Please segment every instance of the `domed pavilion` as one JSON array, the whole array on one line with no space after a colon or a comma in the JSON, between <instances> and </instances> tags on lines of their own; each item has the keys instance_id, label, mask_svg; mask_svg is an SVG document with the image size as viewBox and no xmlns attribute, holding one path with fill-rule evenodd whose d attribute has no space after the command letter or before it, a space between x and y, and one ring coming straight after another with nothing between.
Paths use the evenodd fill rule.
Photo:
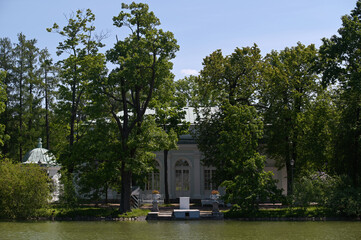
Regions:
<instances>
[{"instance_id":1,"label":"domed pavilion","mask_svg":"<svg viewBox=\"0 0 361 240\"><path fill-rule=\"evenodd\" d=\"M47 149L43 148L42 147L42 140L40 137L38 140L37 148L35 148L27 153L24 157L22 161L25 164L33 163L34 164L38 164L44 167L52 167L57 166L56 160L53 154L50 153Z\"/></svg>"},{"instance_id":2,"label":"domed pavilion","mask_svg":"<svg viewBox=\"0 0 361 240\"><path fill-rule=\"evenodd\" d=\"M42 140L40 137L38 140L37 148L35 148L28 152L24 157L22 161L23 164L37 164L45 169L49 177L54 183L54 189L52 201L58 201L59 199L59 181L60 175L59 171L61 167L57 164L55 156L51 153L50 153L48 149L42 148Z\"/></svg>"}]
</instances>

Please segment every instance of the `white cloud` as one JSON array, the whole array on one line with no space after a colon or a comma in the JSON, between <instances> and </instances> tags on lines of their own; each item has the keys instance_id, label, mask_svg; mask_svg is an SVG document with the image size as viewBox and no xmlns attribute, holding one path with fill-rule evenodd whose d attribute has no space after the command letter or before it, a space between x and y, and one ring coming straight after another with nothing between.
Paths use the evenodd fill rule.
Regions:
<instances>
[{"instance_id":1,"label":"white cloud","mask_svg":"<svg viewBox=\"0 0 361 240\"><path fill-rule=\"evenodd\" d=\"M181 70L181 74L183 74L185 76L193 75L195 76L199 75L199 72L197 70L193 69L183 69Z\"/></svg>"}]
</instances>

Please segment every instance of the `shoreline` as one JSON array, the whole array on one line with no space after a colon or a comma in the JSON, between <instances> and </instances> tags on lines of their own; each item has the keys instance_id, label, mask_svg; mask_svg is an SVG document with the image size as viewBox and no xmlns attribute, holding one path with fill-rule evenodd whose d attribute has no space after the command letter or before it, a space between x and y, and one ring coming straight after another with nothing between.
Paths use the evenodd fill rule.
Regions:
<instances>
[{"instance_id":1,"label":"shoreline","mask_svg":"<svg viewBox=\"0 0 361 240\"><path fill-rule=\"evenodd\" d=\"M31 219L0 219L0 222L35 222L42 221L65 222L72 222L76 221L87 222L141 222L172 221L223 221L258 222L326 222L339 221L348 222L361 221L360 217L297 217L271 217L259 218L255 217L233 218L217 218L201 217L197 219L155 219L147 220L146 216L130 217L120 217L116 218L110 217L92 217L78 216L76 217L58 217L52 218L46 217L42 217Z\"/></svg>"}]
</instances>

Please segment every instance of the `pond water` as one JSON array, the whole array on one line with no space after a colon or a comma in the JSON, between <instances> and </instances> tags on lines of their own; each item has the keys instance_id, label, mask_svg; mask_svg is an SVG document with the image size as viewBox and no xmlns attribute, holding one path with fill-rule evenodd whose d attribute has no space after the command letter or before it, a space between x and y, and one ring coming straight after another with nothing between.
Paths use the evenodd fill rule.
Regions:
<instances>
[{"instance_id":1,"label":"pond water","mask_svg":"<svg viewBox=\"0 0 361 240\"><path fill-rule=\"evenodd\" d=\"M303 239L327 240L354 239L361 239L361 222L252 222L228 221L172 221L138 222L0 222L0 239L5 240L9 239L14 240L20 239L33 240L53 240L108 239L125 239L129 240L134 239L140 239L144 240L149 239L197 239L201 240L218 239L225 239L229 240L238 239L290 239L294 240Z\"/></svg>"}]
</instances>

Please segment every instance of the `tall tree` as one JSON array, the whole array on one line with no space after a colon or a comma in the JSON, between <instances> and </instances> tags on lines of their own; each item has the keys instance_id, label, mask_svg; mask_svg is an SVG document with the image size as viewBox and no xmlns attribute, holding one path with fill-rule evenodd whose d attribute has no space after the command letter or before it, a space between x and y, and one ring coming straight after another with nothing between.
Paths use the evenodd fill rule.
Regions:
<instances>
[{"instance_id":1,"label":"tall tree","mask_svg":"<svg viewBox=\"0 0 361 240\"><path fill-rule=\"evenodd\" d=\"M95 21L95 16L89 8L85 12L78 10L68 18L68 24L59 31L59 26L55 23L52 28L46 29L50 32L55 31L66 39L59 43L57 55L68 54L67 58L59 62L61 69L59 74L61 78L59 86L59 104L63 111L67 116L70 131L68 135L69 144L68 149L63 157L63 164L68 170L70 174L74 171L75 164L71 156L72 148L76 140L81 134L77 126L81 126L79 123L87 117L84 113L84 103L87 101L86 96L87 87L90 81L101 76L104 72L104 63L105 59L103 55L98 52L98 48L105 46L100 42L101 38L94 38L95 27L91 24Z\"/></svg>"},{"instance_id":2,"label":"tall tree","mask_svg":"<svg viewBox=\"0 0 361 240\"><path fill-rule=\"evenodd\" d=\"M207 166L213 166L217 168L216 177L217 182L221 183L226 180L231 180L239 174L239 170L236 166L241 167L244 161L254 156L257 152L258 141L263 136L263 123L260 114L258 114L255 108L251 106L233 106L226 102L223 106L210 116L205 117L198 124L196 128L196 138L200 151L204 154L203 163Z\"/></svg>"},{"instance_id":3,"label":"tall tree","mask_svg":"<svg viewBox=\"0 0 361 240\"><path fill-rule=\"evenodd\" d=\"M10 117L10 107L11 109L9 97L12 92L12 80L14 64L13 55L13 51L12 44L9 38L0 38L0 69L6 73L3 77L2 82L4 86L5 94L2 96L8 96L4 101L4 111L0 115L0 122L5 126L4 132L4 136L8 136L10 124L9 125ZM3 142L2 152L4 156L9 154L11 146L7 140Z\"/></svg>"},{"instance_id":4,"label":"tall tree","mask_svg":"<svg viewBox=\"0 0 361 240\"><path fill-rule=\"evenodd\" d=\"M6 105L5 103L7 99L6 94L6 87L4 83L3 82L6 76L6 72L0 71L0 113L4 112L5 110ZM4 145L4 143L6 136L4 133L5 133L5 125L0 122L0 147ZM4 152L0 150L0 158L2 158L3 153Z\"/></svg>"},{"instance_id":5,"label":"tall tree","mask_svg":"<svg viewBox=\"0 0 361 240\"><path fill-rule=\"evenodd\" d=\"M45 107L45 133L46 139L45 148L50 150L50 124L49 120L50 110L53 100L55 91L54 92L57 82L57 78L53 75L55 75L55 67L52 62L52 60L48 51L46 47L45 49L41 50L39 54L39 59L40 65L39 72L39 76L41 80L41 95L43 96Z\"/></svg>"},{"instance_id":6,"label":"tall tree","mask_svg":"<svg viewBox=\"0 0 361 240\"><path fill-rule=\"evenodd\" d=\"M204 99L204 96L201 96L200 89L198 89L199 85L197 84L198 76L195 76L191 75L191 76L180 79L175 82L175 86L176 90L175 95L178 99L177 102L181 103L181 101L184 106L194 107L201 106L203 106L201 100Z\"/></svg>"},{"instance_id":7,"label":"tall tree","mask_svg":"<svg viewBox=\"0 0 361 240\"><path fill-rule=\"evenodd\" d=\"M342 17L342 26L338 31L338 35L334 35L330 39L324 38L323 44L320 48L320 52L322 57L323 70L323 80L325 84L332 83L339 85L340 95L340 105L341 116L336 146L337 152L336 158L338 163L336 171L343 174L347 174L352 177L353 182L356 186L360 186L361 180L361 145L360 141L361 131L361 86L360 82L361 72L361 53L361 0L357 1L355 9L351 11L351 15L346 15Z\"/></svg>"},{"instance_id":8,"label":"tall tree","mask_svg":"<svg viewBox=\"0 0 361 240\"><path fill-rule=\"evenodd\" d=\"M224 57L219 49L203 60L203 69L200 73L200 77L196 79L197 89L204 99L199 99L200 105L206 106L199 116L199 121L196 126L194 134L199 148L204 155L202 160L204 165L217 167L213 181L226 187L225 200L239 204L248 211L254 211L257 207L257 201L271 196L277 193L275 183L270 176L273 174L264 172L265 158L258 153L258 142L263 135L263 123L260 115L256 110L255 106L259 106L257 96L261 78L262 62L260 51L256 44L251 47L237 48L233 54ZM216 106L210 109L209 106Z\"/></svg>"},{"instance_id":9,"label":"tall tree","mask_svg":"<svg viewBox=\"0 0 361 240\"><path fill-rule=\"evenodd\" d=\"M42 116L41 111L40 85L40 79L38 75L38 64L39 50L36 46L37 40L35 39L31 39L26 41L26 79L24 87L24 117L26 128L24 134L24 138L25 143L24 148L26 152L33 148L35 142L40 136L42 126L41 125Z\"/></svg>"},{"instance_id":10,"label":"tall tree","mask_svg":"<svg viewBox=\"0 0 361 240\"><path fill-rule=\"evenodd\" d=\"M106 118L98 118L92 125L92 126L81 139L74 144L73 153L74 156L80 164L76 170L78 174L75 175L79 192L84 196L89 197L94 201L101 200L105 195L105 201L109 200L107 194L109 189L118 184L119 180L117 172L118 171L116 161L120 152L119 144L117 139L115 123Z\"/></svg>"},{"instance_id":11,"label":"tall tree","mask_svg":"<svg viewBox=\"0 0 361 240\"><path fill-rule=\"evenodd\" d=\"M5 103L6 108L2 118L6 126L6 133L11 137L4 147L5 154L14 159L22 161L23 152L33 148L35 139L39 137L40 130L41 114L40 115L41 107L39 94L38 61L38 49L36 46L36 39L26 39L25 35L21 33L18 36L18 41L13 48L9 39L1 39L0 50L1 54L0 67L8 73L4 82L6 86L8 99Z\"/></svg>"},{"instance_id":12,"label":"tall tree","mask_svg":"<svg viewBox=\"0 0 361 240\"><path fill-rule=\"evenodd\" d=\"M171 86L165 85L164 84L163 89L158 90L154 101L155 114L155 118L157 125L161 127L165 132L167 136L162 143L163 153L163 164L164 174L165 204L170 202L169 196L168 181L168 155L169 151L173 149L177 149L177 143L179 139L179 136L187 133L189 129L190 124L185 120L186 111L183 109L186 105L186 98L181 94L176 92L176 83L171 82Z\"/></svg>"},{"instance_id":13,"label":"tall tree","mask_svg":"<svg viewBox=\"0 0 361 240\"><path fill-rule=\"evenodd\" d=\"M24 134L24 93L24 89L26 73L26 40L24 35L21 32L18 36L18 44L14 47L15 65L14 73L15 77L14 86L17 98L14 99L14 103L18 116L18 120L17 135L12 134L12 140L19 143L14 145L18 146L17 153L17 161L21 161L23 156Z\"/></svg>"},{"instance_id":14,"label":"tall tree","mask_svg":"<svg viewBox=\"0 0 361 240\"><path fill-rule=\"evenodd\" d=\"M32 121L35 114L31 113L34 109L34 93L36 77L35 74L35 67L37 55L36 40L34 39L27 40L24 34L20 33L18 36L18 42L13 49L14 59L13 84L12 82L13 90L13 96L12 100L13 106L13 113L14 118L12 121L14 125L13 128L14 130L11 134L11 143L18 149L13 149L13 157L19 161L22 160L24 152L34 145L34 141L32 141L34 133L32 125Z\"/></svg>"},{"instance_id":15,"label":"tall tree","mask_svg":"<svg viewBox=\"0 0 361 240\"><path fill-rule=\"evenodd\" d=\"M299 42L296 47L286 48L279 52L273 51L265 57L266 65L264 72L264 88L262 94L262 101L267 107L264 115L267 152L278 161L279 166L286 166L288 178L288 194L292 193L292 172L291 159L293 159L295 169L298 170L298 142L302 133L301 125L299 121L305 111L306 107L316 95L317 91L317 82L318 76L315 71L315 63L317 59L317 50L314 45L305 46Z\"/></svg>"},{"instance_id":16,"label":"tall tree","mask_svg":"<svg viewBox=\"0 0 361 240\"><path fill-rule=\"evenodd\" d=\"M261 61L261 57L260 50L256 44L251 47L236 48L233 54L224 57L220 49L207 56L203 61L203 68L200 73L200 77L195 80L199 86L200 96L205 96L205 100L201 100L203 106L209 105L214 106L222 104L226 98L231 105L235 105L238 103L249 105L251 105L255 103L258 84L260 79Z\"/></svg>"},{"instance_id":17,"label":"tall tree","mask_svg":"<svg viewBox=\"0 0 361 240\"><path fill-rule=\"evenodd\" d=\"M108 98L110 106L110 111L118 126L119 136L122 151L120 156L121 188L121 198L120 211L125 212L130 210L130 202L132 175L133 171L131 167L140 163L136 161L137 149L140 143L133 142L141 132L142 125L146 111L153 96L154 90L170 79L172 64L169 60L175 57L175 53L179 48L171 32L166 32L158 28L160 24L159 19L149 9L148 5L140 3L133 3L129 5L122 3L122 10L118 16L113 18L114 25L120 28L125 27L129 28L131 32L129 36L122 40L117 41L114 47L107 52L107 59L117 66L110 74L103 84L99 84L103 92Z\"/></svg>"},{"instance_id":18,"label":"tall tree","mask_svg":"<svg viewBox=\"0 0 361 240\"><path fill-rule=\"evenodd\" d=\"M273 173L264 171L265 163L265 157L258 154L258 143L263 135L263 122L261 116L256 110L254 106L243 105L233 106L226 102L217 112L208 117L203 119L196 128L196 138L200 151L204 154L203 163L207 166L211 165L217 168L213 181L226 187L226 193L224 197L227 202L237 203L242 209L242 211L249 213L257 210L259 202L268 200L272 200L280 196L281 190L277 190L275 182L272 178Z\"/></svg>"},{"instance_id":19,"label":"tall tree","mask_svg":"<svg viewBox=\"0 0 361 240\"><path fill-rule=\"evenodd\" d=\"M302 134L299 135L297 150L298 166L298 173L302 175L314 171L325 172L329 174L334 174L333 166L335 166L335 155L336 151L335 146L337 128L339 124L340 117L340 113L337 106L338 99L335 94L335 91L326 89L322 90L320 90L314 100L307 105L303 114L299 114L297 120L298 128L302 130Z\"/></svg>"}]
</instances>

